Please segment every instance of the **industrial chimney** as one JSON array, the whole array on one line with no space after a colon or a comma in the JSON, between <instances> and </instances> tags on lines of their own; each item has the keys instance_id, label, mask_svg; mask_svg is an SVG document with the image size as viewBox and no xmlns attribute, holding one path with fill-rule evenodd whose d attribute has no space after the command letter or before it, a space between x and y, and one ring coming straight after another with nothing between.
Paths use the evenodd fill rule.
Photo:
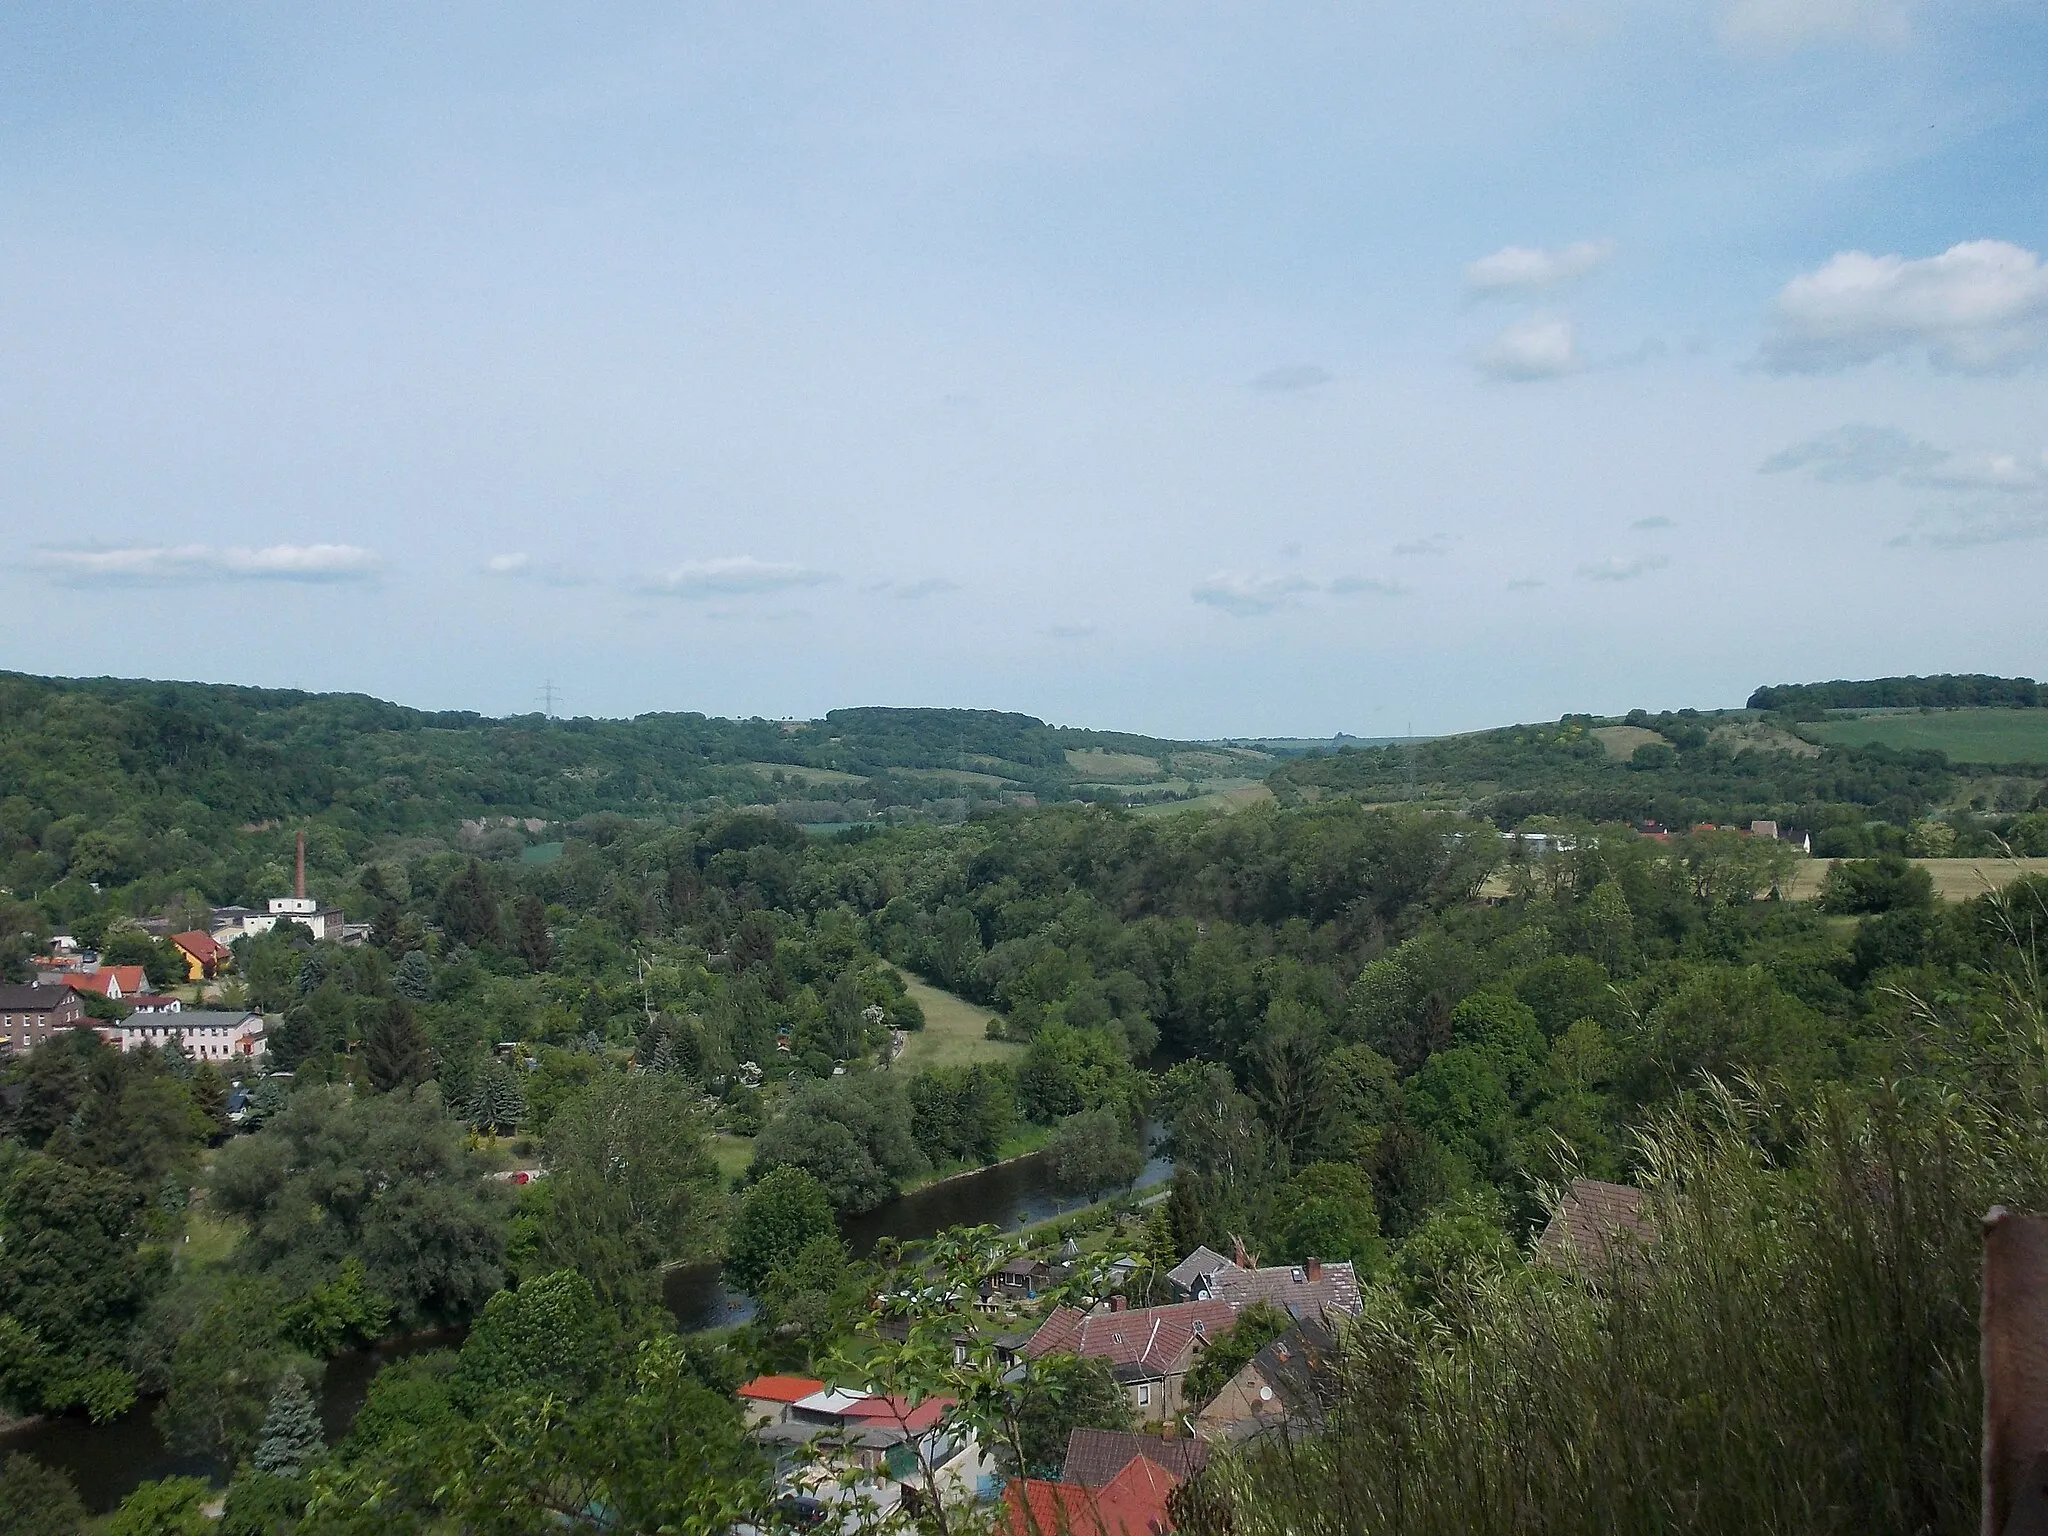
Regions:
<instances>
[{"instance_id":1,"label":"industrial chimney","mask_svg":"<svg viewBox=\"0 0 2048 1536\"><path fill-rule=\"evenodd\" d=\"M306 881L306 836L305 831L302 826L297 832L296 845L296 872L294 892L296 898L303 901L307 896Z\"/></svg>"}]
</instances>

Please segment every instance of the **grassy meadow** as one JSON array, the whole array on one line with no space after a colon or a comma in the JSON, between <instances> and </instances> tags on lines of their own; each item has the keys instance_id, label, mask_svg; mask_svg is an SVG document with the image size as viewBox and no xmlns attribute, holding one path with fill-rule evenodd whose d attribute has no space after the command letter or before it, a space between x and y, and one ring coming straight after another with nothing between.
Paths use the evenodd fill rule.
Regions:
<instances>
[{"instance_id":1,"label":"grassy meadow","mask_svg":"<svg viewBox=\"0 0 2048 1536\"><path fill-rule=\"evenodd\" d=\"M2013 763L2048 763L2048 709L1949 709L1928 713L1871 714L1859 718L1801 725L1801 732L1825 744L1844 746L1872 744L1899 749L1930 749L1944 752L1952 762L1993 765Z\"/></svg>"},{"instance_id":2,"label":"grassy meadow","mask_svg":"<svg viewBox=\"0 0 2048 1536\"><path fill-rule=\"evenodd\" d=\"M933 1068L963 1066L982 1061L1009 1060L1021 1055L1024 1047L1012 1043L987 1039L986 1027L994 1013L905 972L904 978L909 991L925 1014L925 1028L908 1033L904 1054L896 1062L897 1069L914 1072Z\"/></svg>"}]
</instances>

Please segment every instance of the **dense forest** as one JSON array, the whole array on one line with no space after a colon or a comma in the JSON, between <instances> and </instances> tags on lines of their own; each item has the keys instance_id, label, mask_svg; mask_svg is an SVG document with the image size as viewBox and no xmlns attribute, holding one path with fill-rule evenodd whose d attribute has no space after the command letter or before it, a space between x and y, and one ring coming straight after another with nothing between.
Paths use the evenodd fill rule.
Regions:
<instances>
[{"instance_id":1,"label":"dense forest","mask_svg":"<svg viewBox=\"0 0 2048 1536\"><path fill-rule=\"evenodd\" d=\"M1015 1380L875 1332L877 1317L968 1250L852 1252L837 1224L932 1176L1040 1148L1078 1200L1127 1186L1155 1137L1176 1163L1167 1198L1109 1219L1143 1293L1195 1244L1356 1263L1368 1293L1328 1422L1309 1440L1224 1457L1183 1491L1182 1525L1199 1529L1964 1530L1973 1507L1975 1217L2048 1194L2041 1097L2043 882L1950 904L1901 852L1939 826L1954 845L2042 814L1957 811L1952 768L1882 753L1734 752L1683 715L1620 723L1669 744L1673 762L1618 759L1588 722L1294 760L1274 775L1275 804L1154 818L1116 805L986 806L966 820L809 831L766 806L550 812L551 859L462 830L467 790L378 819L372 748L336 741L333 759L258 705L184 744L138 691L51 690L8 719L11 858L58 860L40 833L76 817L67 855L108 816L250 792L260 760L296 795L357 775L312 818L316 887L370 925L365 943L318 942L292 923L238 942L221 1001L265 1013L269 1074L240 1081L174 1050L119 1053L77 1030L9 1063L0 1082L0 1401L15 1414L150 1415L169 1443L217 1467L227 1531L696 1529L781 1518L731 1389L756 1371L863 1369L944 1396L1027 1471L1075 1425L1117 1425L1120 1396L1048 1365ZM221 836L272 840L232 878L201 835L305 804L227 801L181 827L196 851L173 874L15 885L16 924L86 928L112 952L166 958L127 917L283 877L279 831ZM1812 903L1785 901L1790 848L1717 828L1644 836L1628 786L1664 776L1709 800L1729 783L1771 785L1754 804L1834 807L1863 838ZM1528 1261L1560 1185L1585 1175L1648 1190L1663 1258L1591 1291ZM328 1360L370 1341L429 1329L458 1330L378 1375L363 1411L330 1447L306 1407ZM716 1257L760 1302L752 1323L683 1337L661 1302L664 1265ZM997 1021L972 1058L914 1068L925 983L987 1006ZM184 1531L219 1488L189 1477L137 1489L109 1528ZM1457 808L1370 801L1412 762L1422 784L1487 770L1525 785ZM76 1495L20 1457L0 1466L0 1501L77 1530ZM1537 856L1499 835L1509 792L1566 835ZM844 737L926 751L893 714ZM155 746L96 732L156 718ZM391 725L393 743L469 725ZM73 759L40 755L72 728Z\"/></svg>"},{"instance_id":2,"label":"dense forest","mask_svg":"<svg viewBox=\"0 0 2048 1536\"><path fill-rule=\"evenodd\" d=\"M2041 687L2031 678L2008 678L1980 675L1940 675L1763 687L1753 691L1746 706L1752 710L1789 713L1797 718L1813 718L1812 712L1846 709L1991 707L2033 708L2042 705Z\"/></svg>"}]
</instances>

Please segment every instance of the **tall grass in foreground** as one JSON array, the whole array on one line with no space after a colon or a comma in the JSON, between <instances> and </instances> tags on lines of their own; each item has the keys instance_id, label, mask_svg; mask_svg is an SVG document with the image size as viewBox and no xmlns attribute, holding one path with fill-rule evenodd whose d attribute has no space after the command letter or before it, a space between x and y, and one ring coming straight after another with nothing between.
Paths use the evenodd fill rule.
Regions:
<instances>
[{"instance_id":1,"label":"tall grass in foreground","mask_svg":"<svg viewBox=\"0 0 2048 1536\"><path fill-rule=\"evenodd\" d=\"M1240 1536L1383 1533L1957 1533L1977 1530L1980 1393L1976 1348L1981 1216L1993 1203L2040 1210L2048 1190L2048 1140L2041 1115L2041 997L2032 946L2004 980L1994 1048L1966 1088L1914 1077L1860 1097L1825 1099L1794 1120L1722 1087L1644 1133L1640 1158L1657 1236L1593 1285L1533 1270L1481 1282L1425 1314L1377 1301L1350 1334L1341 1403L1322 1434L1229 1457L1188 1491L1182 1529Z\"/></svg>"}]
</instances>

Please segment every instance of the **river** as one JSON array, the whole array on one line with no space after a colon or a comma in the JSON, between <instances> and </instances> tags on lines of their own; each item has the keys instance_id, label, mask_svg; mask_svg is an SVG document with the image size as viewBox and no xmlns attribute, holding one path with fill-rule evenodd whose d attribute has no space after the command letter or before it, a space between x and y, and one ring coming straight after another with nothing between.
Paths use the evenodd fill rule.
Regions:
<instances>
[{"instance_id":1,"label":"river","mask_svg":"<svg viewBox=\"0 0 2048 1536\"><path fill-rule=\"evenodd\" d=\"M881 1239L915 1240L955 1226L992 1225L1011 1230L1077 1208L1082 1202L1053 1192L1042 1156L1034 1155L932 1184L842 1223L842 1231L856 1255L867 1255ZM93 1513L109 1511L141 1481L181 1474L217 1476L223 1471L208 1458L174 1455L156 1433L151 1402L118 1420L95 1426L79 1415L43 1420L0 1437L0 1455L22 1451L70 1474ZM320 1389L323 1424L330 1445L345 1434L378 1371L388 1362L427 1350L460 1345L460 1331L393 1339L366 1351L350 1351L329 1360ZM664 1296L681 1332L698 1332L739 1324L753 1317L753 1300L724 1286L716 1263L672 1267L664 1276ZM1171 1163L1156 1157L1147 1164L1136 1187L1155 1187L1170 1177Z\"/></svg>"}]
</instances>

